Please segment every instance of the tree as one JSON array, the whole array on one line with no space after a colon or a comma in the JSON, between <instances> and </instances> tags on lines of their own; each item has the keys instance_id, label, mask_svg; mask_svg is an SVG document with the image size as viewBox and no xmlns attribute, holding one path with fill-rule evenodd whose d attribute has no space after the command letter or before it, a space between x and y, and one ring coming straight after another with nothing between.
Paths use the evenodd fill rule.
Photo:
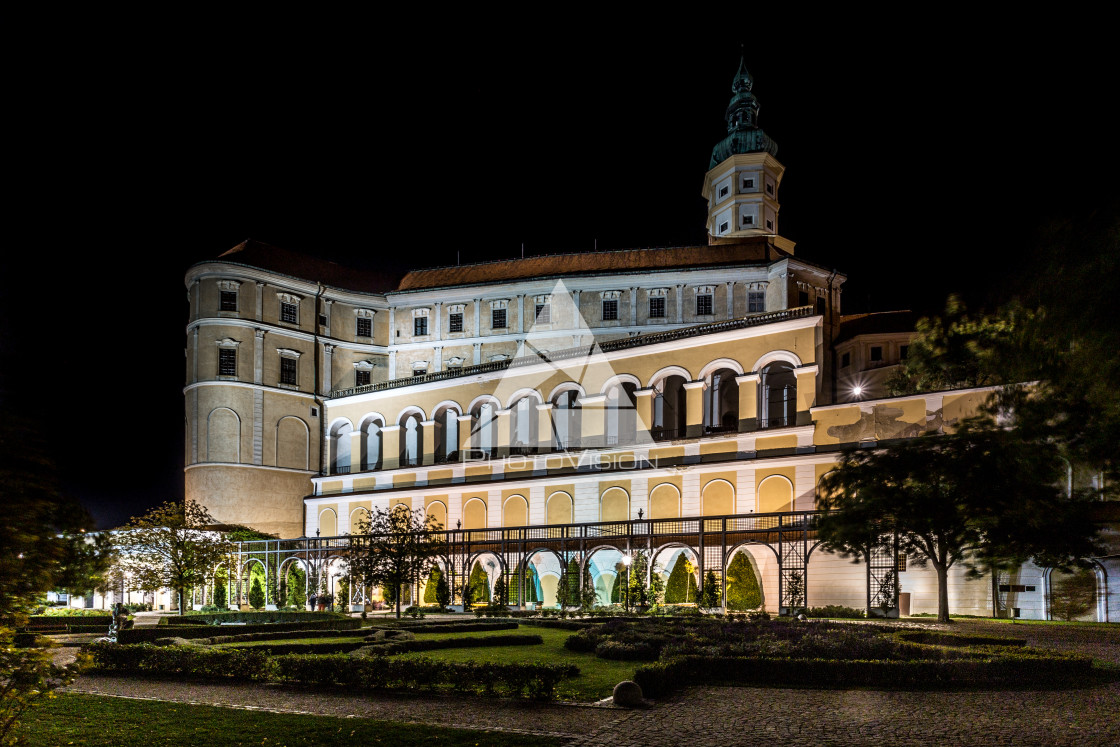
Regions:
<instances>
[{"instance_id":1,"label":"tree","mask_svg":"<svg viewBox=\"0 0 1120 747\"><path fill-rule=\"evenodd\" d=\"M437 587L443 575L438 566L433 565L430 570L423 597L424 604L437 604Z\"/></svg>"},{"instance_id":2,"label":"tree","mask_svg":"<svg viewBox=\"0 0 1120 747\"><path fill-rule=\"evenodd\" d=\"M557 597L560 608L580 606L579 587L580 572L578 563L573 556L566 565L562 565L562 569L557 587Z\"/></svg>"},{"instance_id":3,"label":"tree","mask_svg":"<svg viewBox=\"0 0 1120 747\"><path fill-rule=\"evenodd\" d=\"M698 598L698 590L694 574L695 568L688 557L682 552L677 558L665 587L664 599L666 604L674 604L696 602Z\"/></svg>"},{"instance_id":4,"label":"tree","mask_svg":"<svg viewBox=\"0 0 1120 747\"><path fill-rule=\"evenodd\" d=\"M213 600L213 604L217 607L222 610L226 609L228 605L227 598L227 591L226 589L227 579L219 575L215 582Z\"/></svg>"},{"instance_id":5,"label":"tree","mask_svg":"<svg viewBox=\"0 0 1120 747\"><path fill-rule=\"evenodd\" d=\"M665 603L665 584L659 568L655 566L652 571L650 578L649 593L649 602L653 604L658 605Z\"/></svg>"},{"instance_id":6,"label":"tree","mask_svg":"<svg viewBox=\"0 0 1120 747\"><path fill-rule=\"evenodd\" d=\"M435 601L442 608L446 608L451 600L451 590L445 575L441 573L436 583Z\"/></svg>"},{"instance_id":7,"label":"tree","mask_svg":"<svg viewBox=\"0 0 1120 747\"><path fill-rule=\"evenodd\" d=\"M743 552L736 552L729 565L726 574L727 581L726 586L727 608L736 611L754 610L762 606L762 595L755 570L747 554Z\"/></svg>"},{"instance_id":8,"label":"tree","mask_svg":"<svg viewBox=\"0 0 1120 747\"><path fill-rule=\"evenodd\" d=\"M210 528L217 524L206 508L188 498L184 503L166 502L150 510L142 516L132 518L121 531L114 533L114 541L118 548L121 567L137 587L150 590L165 588L176 590L181 615L185 611L186 589L203 584L219 563L227 560L232 551L230 543L218 532Z\"/></svg>"},{"instance_id":9,"label":"tree","mask_svg":"<svg viewBox=\"0 0 1120 747\"><path fill-rule=\"evenodd\" d=\"M1052 577L1052 587L1050 597L1050 609L1053 618L1069 621L1078 619L1091 611L1096 601L1096 580L1093 571L1089 569L1080 569L1074 573L1058 578Z\"/></svg>"},{"instance_id":10,"label":"tree","mask_svg":"<svg viewBox=\"0 0 1120 747\"><path fill-rule=\"evenodd\" d=\"M507 584L504 575L500 575L495 584L493 596L491 602L491 606L503 607L508 604Z\"/></svg>"},{"instance_id":11,"label":"tree","mask_svg":"<svg viewBox=\"0 0 1120 747\"><path fill-rule=\"evenodd\" d=\"M650 598L650 591L645 579L648 573L648 562L645 553L639 551L634 553L629 571L629 604L640 608L649 604Z\"/></svg>"},{"instance_id":12,"label":"tree","mask_svg":"<svg viewBox=\"0 0 1120 747\"><path fill-rule=\"evenodd\" d=\"M857 561L866 557L868 545L896 530L902 550L919 565L932 564L938 578L938 620L949 622L947 579L950 568L960 561L974 572L997 563L1023 562L1033 558L1041 565L1068 567L1097 552L1094 529L1084 501L1065 498L1057 486L1062 464L1051 444L1028 441L989 422L978 420L967 423L957 433L946 436L925 436L880 449L850 449L843 452L838 467L823 479L817 505L825 512L819 519L818 532L825 546Z\"/></svg>"},{"instance_id":13,"label":"tree","mask_svg":"<svg viewBox=\"0 0 1120 747\"><path fill-rule=\"evenodd\" d=\"M488 576L480 563L476 561L473 566L468 579L468 595L469 600L468 605L480 603L489 603L491 597L491 593Z\"/></svg>"},{"instance_id":14,"label":"tree","mask_svg":"<svg viewBox=\"0 0 1120 747\"><path fill-rule=\"evenodd\" d=\"M708 609L712 609L721 606L722 595L719 583L713 571L709 569L705 574L703 586L699 596L699 606Z\"/></svg>"},{"instance_id":15,"label":"tree","mask_svg":"<svg viewBox=\"0 0 1120 747\"><path fill-rule=\"evenodd\" d=\"M376 508L362 519L356 536L352 538L349 571L352 578L361 580L362 586L379 586L394 593L397 619L401 616L401 589L413 581L422 570L428 567L440 549L432 534L443 528L433 515L425 515L423 510L409 511L407 507L399 504L388 509Z\"/></svg>"},{"instance_id":16,"label":"tree","mask_svg":"<svg viewBox=\"0 0 1120 747\"><path fill-rule=\"evenodd\" d=\"M529 565L526 569L524 576L525 594L525 603L535 603L540 601L537 592L537 575L533 566Z\"/></svg>"},{"instance_id":17,"label":"tree","mask_svg":"<svg viewBox=\"0 0 1120 747\"><path fill-rule=\"evenodd\" d=\"M586 560L582 574L582 581L579 591L579 605L584 612L588 611L594 608L598 602L598 596L591 570L591 564L589 560Z\"/></svg>"},{"instance_id":18,"label":"tree","mask_svg":"<svg viewBox=\"0 0 1120 747\"><path fill-rule=\"evenodd\" d=\"M265 605L265 596L263 587L259 578L253 578L252 583L248 597L250 606L255 610L261 610Z\"/></svg>"},{"instance_id":19,"label":"tree","mask_svg":"<svg viewBox=\"0 0 1120 747\"><path fill-rule=\"evenodd\" d=\"M286 606L293 606L299 609L305 609L307 602L306 588L307 584L306 573L298 563L292 563L285 572L284 598L280 602Z\"/></svg>"}]
</instances>

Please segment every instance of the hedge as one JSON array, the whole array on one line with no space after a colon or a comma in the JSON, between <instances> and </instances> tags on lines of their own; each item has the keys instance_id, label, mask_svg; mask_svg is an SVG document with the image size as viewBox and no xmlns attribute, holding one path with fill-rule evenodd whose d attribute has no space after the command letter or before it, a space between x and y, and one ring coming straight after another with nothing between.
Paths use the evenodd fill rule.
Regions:
<instances>
[{"instance_id":1,"label":"hedge","mask_svg":"<svg viewBox=\"0 0 1120 747\"><path fill-rule=\"evenodd\" d=\"M317 638L340 637L364 637L367 633L366 629L357 628L352 630L306 630L254 633L212 636L199 639L193 639L193 643L200 645L217 645L258 641L279 640L295 638ZM182 632L176 628L175 633Z\"/></svg>"},{"instance_id":2,"label":"hedge","mask_svg":"<svg viewBox=\"0 0 1120 747\"><path fill-rule=\"evenodd\" d=\"M556 698L556 687L562 679L580 675L576 666L538 663L503 664L436 661L426 657L407 659L364 658L347 656L312 656L292 655L273 658L276 679L281 682L317 687L334 686L364 689L434 689L440 687L450 687L460 692L479 692L517 697L526 696L542 701Z\"/></svg>"},{"instance_id":3,"label":"hedge","mask_svg":"<svg viewBox=\"0 0 1120 747\"><path fill-rule=\"evenodd\" d=\"M415 634L436 633L478 632L517 629L519 623L512 621L505 621L489 622L475 621L473 622L429 623L401 624L387 629L403 629Z\"/></svg>"},{"instance_id":4,"label":"hedge","mask_svg":"<svg viewBox=\"0 0 1120 747\"><path fill-rule=\"evenodd\" d=\"M597 625L601 625L604 621L546 619L523 619L519 621L520 625L545 628L551 628L567 630L580 630Z\"/></svg>"},{"instance_id":5,"label":"hedge","mask_svg":"<svg viewBox=\"0 0 1120 747\"><path fill-rule=\"evenodd\" d=\"M228 612L208 613L160 617L159 625L214 625L233 622L253 624L278 623L348 619L346 615L330 612L252 611L232 611Z\"/></svg>"},{"instance_id":6,"label":"hedge","mask_svg":"<svg viewBox=\"0 0 1120 747\"><path fill-rule=\"evenodd\" d=\"M427 639L419 640L387 641L383 643L367 644L361 650L367 654L388 655L421 651L461 648L534 645L543 644L542 636L535 634L523 634L521 635L506 635L484 636L469 638Z\"/></svg>"},{"instance_id":7,"label":"hedge","mask_svg":"<svg viewBox=\"0 0 1120 747\"><path fill-rule=\"evenodd\" d=\"M983 646L1001 646L1022 647L1026 645L1026 640L983 635L969 635L923 630L899 631L895 636L901 640L914 643L930 645L958 647L978 645Z\"/></svg>"},{"instance_id":8,"label":"hedge","mask_svg":"<svg viewBox=\"0 0 1120 747\"><path fill-rule=\"evenodd\" d=\"M222 627L207 625L176 625L170 630L166 627L135 628L119 631L118 641L125 644L149 642L153 642L157 639L172 636L190 639L208 638L220 631L227 631L232 635L255 633L327 630L351 630L360 628L362 622L357 618L337 617L331 619L310 620L303 622L296 622Z\"/></svg>"},{"instance_id":9,"label":"hedge","mask_svg":"<svg viewBox=\"0 0 1120 747\"><path fill-rule=\"evenodd\" d=\"M231 647L237 650L259 650L270 656L276 656L294 654L315 654L326 655L352 652L366 645L361 640L351 642L299 643L280 643L258 646L237 646Z\"/></svg>"},{"instance_id":10,"label":"hedge","mask_svg":"<svg viewBox=\"0 0 1120 747\"><path fill-rule=\"evenodd\" d=\"M800 686L819 688L870 686L881 688L929 688L1035 684L1050 685L1084 677L1092 671L1092 661L1089 657L1050 653L1042 655L1015 652L997 656L941 660L918 660L902 661L686 656L642 666L636 670L634 679L647 697L661 697L679 688L701 682L718 682L726 684Z\"/></svg>"},{"instance_id":11,"label":"hedge","mask_svg":"<svg viewBox=\"0 0 1120 747\"><path fill-rule=\"evenodd\" d=\"M254 681L267 679L270 661L263 651L248 649L213 649L177 646L158 647L151 644L124 645L108 643L95 643L87 647L93 658L92 670L104 674L147 675L170 675L190 679L228 679L242 681Z\"/></svg>"}]
</instances>

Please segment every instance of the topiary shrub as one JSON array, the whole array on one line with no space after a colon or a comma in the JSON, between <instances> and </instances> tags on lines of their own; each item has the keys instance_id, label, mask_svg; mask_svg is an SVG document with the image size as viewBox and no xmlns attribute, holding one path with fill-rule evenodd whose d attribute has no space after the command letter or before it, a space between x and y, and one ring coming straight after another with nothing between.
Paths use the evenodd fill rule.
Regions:
<instances>
[{"instance_id":1,"label":"topiary shrub","mask_svg":"<svg viewBox=\"0 0 1120 747\"><path fill-rule=\"evenodd\" d=\"M738 611L754 610L761 607L763 602L762 593L753 564L744 552L737 552L728 567L726 587L727 609Z\"/></svg>"},{"instance_id":2,"label":"topiary shrub","mask_svg":"<svg viewBox=\"0 0 1120 747\"><path fill-rule=\"evenodd\" d=\"M664 599L666 604L698 603L699 592L693 572L695 568L685 554L681 553L677 557L665 587Z\"/></svg>"},{"instance_id":3,"label":"topiary shrub","mask_svg":"<svg viewBox=\"0 0 1120 747\"><path fill-rule=\"evenodd\" d=\"M252 584L249 594L249 604L256 610L262 609L265 605L265 596L263 587L259 578L254 578Z\"/></svg>"}]
</instances>

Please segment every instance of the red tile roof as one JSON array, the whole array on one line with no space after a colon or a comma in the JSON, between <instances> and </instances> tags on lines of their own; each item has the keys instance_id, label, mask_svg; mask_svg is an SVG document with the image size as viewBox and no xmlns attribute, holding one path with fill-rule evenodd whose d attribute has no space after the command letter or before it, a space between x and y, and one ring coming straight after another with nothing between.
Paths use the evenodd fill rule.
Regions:
<instances>
[{"instance_id":1,"label":"red tile roof","mask_svg":"<svg viewBox=\"0 0 1120 747\"><path fill-rule=\"evenodd\" d=\"M319 282L332 287L361 292L385 292L396 287L399 275L357 270L324 260L283 249L261 242L249 239L220 255L217 259L268 270L308 281Z\"/></svg>"}]
</instances>

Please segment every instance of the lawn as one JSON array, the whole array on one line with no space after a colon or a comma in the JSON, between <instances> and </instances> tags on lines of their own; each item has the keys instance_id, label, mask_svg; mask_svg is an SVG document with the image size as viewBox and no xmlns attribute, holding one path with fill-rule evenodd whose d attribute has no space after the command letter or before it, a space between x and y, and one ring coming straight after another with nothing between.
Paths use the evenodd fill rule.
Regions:
<instances>
[{"instance_id":1,"label":"lawn","mask_svg":"<svg viewBox=\"0 0 1120 747\"><path fill-rule=\"evenodd\" d=\"M376 720L274 713L178 703L169 703L87 695L64 694L25 715L19 733L31 747L57 747L61 745L127 745L162 746L205 745L211 747L242 745L266 745L270 747L333 744L389 744L498 747L512 747L516 745L561 745L560 739L398 723Z\"/></svg>"},{"instance_id":2,"label":"lawn","mask_svg":"<svg viewBox=\"0 0 1120 747\"><path fill-rule=\"evenodd\" d=\"M593 701L611 696L615 684L633 678L636 662L615 661L598 658L594 654L571 652L564 648L563 643L575 631L524 626L517 632L536 633L542 636L543 644L529 647L508 647L453 649L418 652L398 655L404 657L428 657L433 659L457 662L474 661L492 663L520 663L528 660L559 664L573 664L580 668L580 677L563 681L558 688L560 700Z\"/></svg>"}]
</instances>

